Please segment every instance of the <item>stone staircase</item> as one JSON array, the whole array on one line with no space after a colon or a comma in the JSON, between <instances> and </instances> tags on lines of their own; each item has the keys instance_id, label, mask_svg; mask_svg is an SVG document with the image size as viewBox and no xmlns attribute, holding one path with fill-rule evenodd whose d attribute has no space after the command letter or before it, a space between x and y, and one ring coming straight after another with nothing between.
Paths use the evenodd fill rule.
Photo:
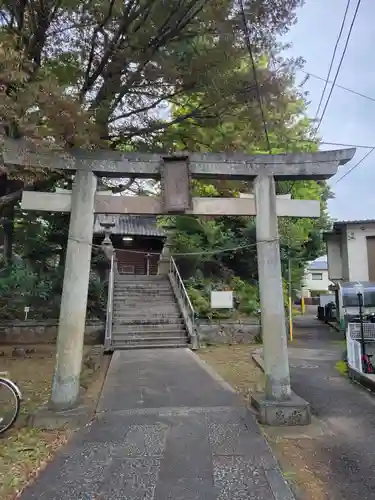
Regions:
<instances>
[{"instance_id":1,"label":"stone staircase","mask_svg":"<svg viewBox=\"0 0 375 500\"><path fill-rule=\"evenodd\" d=\"M112 336L111 346L113 350L120 349L188 347L188 337L183 318L180 311L169 280L167 276L149 276L117 275L114 282Z\"/></svg>"}]
</instances>

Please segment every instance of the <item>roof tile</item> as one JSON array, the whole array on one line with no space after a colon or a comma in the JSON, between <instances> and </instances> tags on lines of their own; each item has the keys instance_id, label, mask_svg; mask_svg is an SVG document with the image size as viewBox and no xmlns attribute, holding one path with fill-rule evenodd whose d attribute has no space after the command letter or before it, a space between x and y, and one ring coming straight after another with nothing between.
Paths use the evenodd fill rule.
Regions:
<instances>
[{"instance_id":1,"label":"roof tile","mask_svg":"<svg viewBox=\"0 0 375 500\"><path fill-rule=\"evenodd\" d=\"M101 223L112 222L115 226L110 230L114 234L137 236L160 237L165 237L166 235L165 231L161 228L157 226L157 220L155 216L118 215L114 215L96 214L94 221L94 234L104 234L104 229L101 225Z\"/></svg>"}]
</instances>

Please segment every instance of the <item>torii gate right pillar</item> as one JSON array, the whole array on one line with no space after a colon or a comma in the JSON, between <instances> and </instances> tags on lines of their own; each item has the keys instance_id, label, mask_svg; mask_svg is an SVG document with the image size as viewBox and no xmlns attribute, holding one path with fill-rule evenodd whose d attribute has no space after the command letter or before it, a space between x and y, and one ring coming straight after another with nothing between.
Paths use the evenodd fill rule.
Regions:
<instances>
[{"instance_id":1,"label":"torii gate right pillar","mask_svg":"<svg viewBox=\"0 0 375 500\"><path fill-rule=\"evenodd\" d=\"M287 347L282 278L276 206L276 197L274 176L260 175L255 179L256 225L258 275L261 311L262 334L264 349L265 395L268 401L280 401L290 399L291 393Z\"/></svg>"}]
</instances>

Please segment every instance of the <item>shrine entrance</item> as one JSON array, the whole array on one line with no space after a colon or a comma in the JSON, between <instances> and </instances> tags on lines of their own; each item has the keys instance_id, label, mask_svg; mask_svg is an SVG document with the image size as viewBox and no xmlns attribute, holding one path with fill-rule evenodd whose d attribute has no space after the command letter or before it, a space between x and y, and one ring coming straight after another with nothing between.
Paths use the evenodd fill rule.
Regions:
<instances>
[{"instance_id":1,"label":"shrine entrance","mask_svg":"<svg viewBox=\"0 0 375 500\"><path fill-rule=\"evenodd\" d=\"M116 255L117 269L119 274L136 275L156 275L158 270L158 265L166 237L166 233L157 223L156 216L118 215L109 216L104 214L96 214L94 222L94 234L93 243L98 246L102 245L106 224L110 229L110 239Z\"/></svg>"},{"instance_id":2,"label":"shrine entrance","mask_svg":"<svg viewBox=\"0 0 375 500\"><path fill-rule=\"evenodd\" d=\"M233 215L256 215L258 268L266 384L265 396L259 400L259 409L265 423L287 407L294 415L301 415L301 424L308 421L307 403L294 399L290 383L277 218L281 216L298 217L320 217L320 201L276 198L275 180L322 180L330 178L337 172L338 166L346 163L354 156L355 149L306 153L272 155L212 154L183 153L171 155L124 153L109 151L88 152L80 151L63 156L39 154L17 141L8 141L3 152L3 161L10 170L25 165L41 168L51 167L76 173L72 194L23 192L22 209L71 212L57 346L57 357L50 405L57 409L71 408L78 402L86 310L94 220L94 214L130 214L137 215L186 214L216 216ZM96 180L98 176L121 178L127 177L161 179L161 197L133 197L96 195ZM191 178L208 178L253 181L255 196L247 198L195 198L191 196L190 183Z\"/></svg>"}]
</instances>

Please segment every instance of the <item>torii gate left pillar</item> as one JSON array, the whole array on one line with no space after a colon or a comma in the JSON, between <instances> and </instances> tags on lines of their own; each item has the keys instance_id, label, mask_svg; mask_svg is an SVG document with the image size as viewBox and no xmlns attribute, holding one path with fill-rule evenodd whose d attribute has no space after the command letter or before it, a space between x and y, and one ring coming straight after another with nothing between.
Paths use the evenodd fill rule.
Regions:
<instances>
[{"instance_id":1,"label":"torii gate left pillar","mask_svg":"<svg viewBox=\"0 0 375 500\"><path fill-rule=\"evenodd\" d=\"M347 162L354 156L355 149L300 154L251 156L245 155L187 154L172 158L151 155L125 154L107 151L93 153L79 152L65 158L40 155L20 149L19 144L11 144L3 153L4 163L8 165L51 166L77 172L71 197L56 198L56 203L44 208L42 199L52 193L30 193L29 206L22 205L24 209L59 211L71 211L71 217L57 347L58 351L51 402L56 409L68 409L77 403L78 398L90 263L94 211L101 213L129 213L133 214L186 213L201 215L257 215L258 262L265 364L266 390L265 396L254 400L264 423L281 425L308 422L299 414L306 404L291 394L282 289L282 281L277 226L277 216L284 215L312 217L319 214L319 202L299 200L276 200L275 180L328 179L337 172L338 166ZM133 198L95 196L96 175L110 177L162 178L164 199L150 198ZM255 179L255 199L190 199L188 177L248 180ZM309 203L315 204L312 211L308 209ZM292 417L285 420L284 414ZM183 183L179 177L182 172Z\"/></svg>"},{"instance_id":2,"label":"torii gate left pillar","mask_svg":"<svg viewBox=\"0 0 375 500\"><path fill-rule=\"evenodd\" d=\"M72 204L67 246L63 286L61 299L59 323L56 351L56 362L52 386L51 405L54 409L65 409L75 405L80 389L80 376L82 363L85 326L91 259L94 218L94 204L97 181L96 175L90 171L78 169L75 176L72 194Z\"/></svg>"}]
</instances>

